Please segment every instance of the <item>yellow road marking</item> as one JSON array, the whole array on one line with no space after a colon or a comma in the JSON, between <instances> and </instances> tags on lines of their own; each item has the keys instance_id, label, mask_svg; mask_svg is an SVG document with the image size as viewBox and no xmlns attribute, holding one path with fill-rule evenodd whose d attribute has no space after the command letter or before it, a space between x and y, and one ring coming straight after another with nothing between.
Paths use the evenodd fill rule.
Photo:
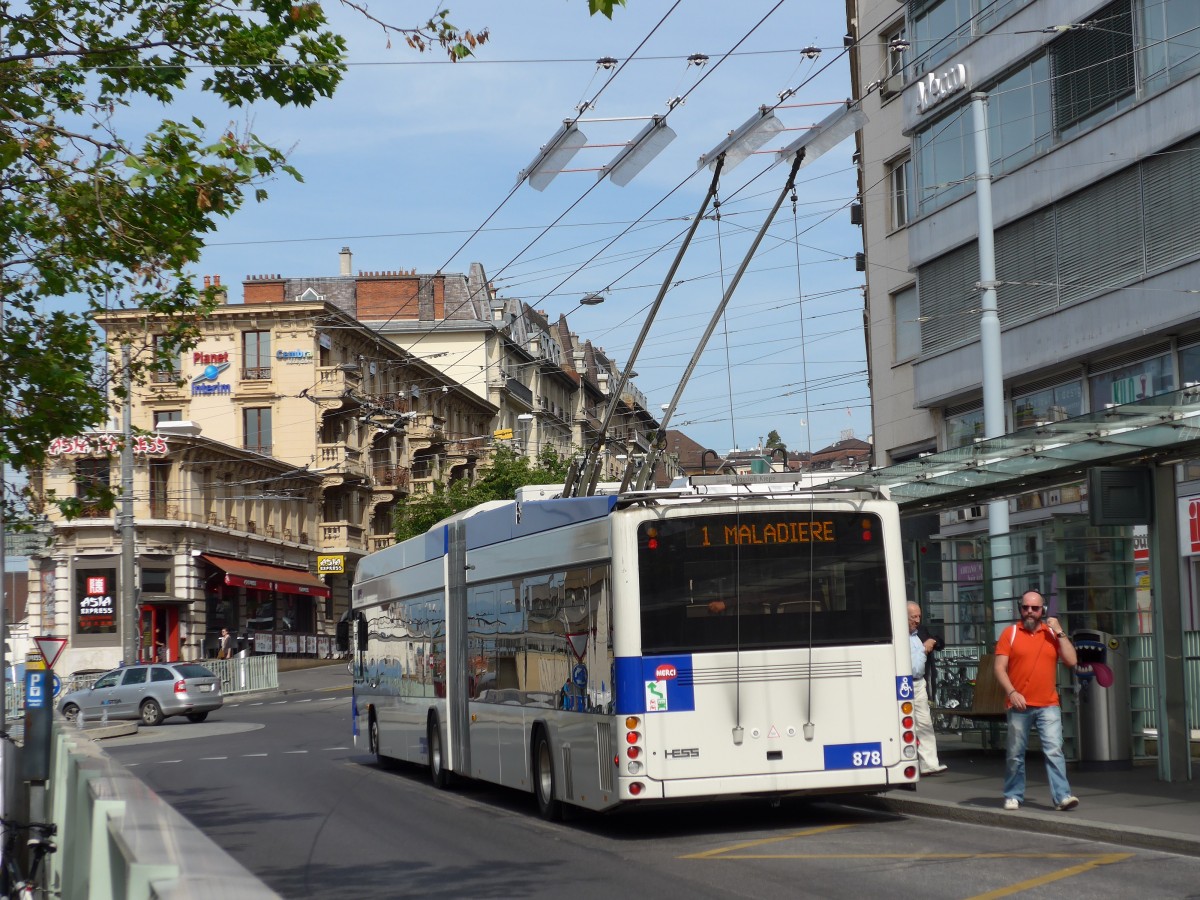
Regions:
<instances>
[{"instance_id":1,"label":"yellow road marking","mask_svg":"<svg viewBox=\"0 0 1200 900\"><path fill-rule=\"evenodd\" d=\"M842 824L809 829L776 837L743 843L735 845L680 857L682 859L701 859L722 856L732 852L773 843L777 843L795 838L815 835L855 827L849 824Z\"/></svg>"},{"instance_id":2,"label":"yellow road marking","mask_svg":"<svg viewBox=\"0 0 1200 900\"><path fill-rule=\"evenodd\" d=\"M725 853L721 851L710 851L705 854L681 857L685 859L702 858L719 854L721 859L774 859L785 858L808 859L874 859L887 860L891 859L920 861L927 860L1040 859L1076 859L1097 860L1097 853L931 853L923 854L901 853L807 853L766 855ZM728 848L731 852L740 848ZM1105 862L1119 861L1114 859Z\"/></svg>"},{"instance_id":3,"label":"yellow road marking","mask_svg":"<svg viewBox=\"0 0 1200 900\"><path fill-rule=\"evenodd\" d=\"M989 900L1004 897L1080 874L1102 865L1120 862L1135 855L1131 853L1113 853L1096 856L1089 862L1034 878L1003 888L973 897L968 900Z\"/></svg>"}]
</instances>

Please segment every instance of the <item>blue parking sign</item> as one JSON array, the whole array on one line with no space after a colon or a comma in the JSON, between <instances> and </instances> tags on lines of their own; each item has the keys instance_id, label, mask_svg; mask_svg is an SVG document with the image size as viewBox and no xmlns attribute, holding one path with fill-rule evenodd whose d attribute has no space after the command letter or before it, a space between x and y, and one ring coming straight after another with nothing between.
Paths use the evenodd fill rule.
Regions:
<instances>
[{"instance_id":1,"label":"blue parking sign","mask_svg":"<svg viewBox=\"0 0 1200 900\"><path fill-rule=\"evenodd\" d=\"M52 693L49 678L50 673L46 670L27 670L25 687L26 701L25 705L28 710L49 708Z\"/></svg>"}]
</instances>

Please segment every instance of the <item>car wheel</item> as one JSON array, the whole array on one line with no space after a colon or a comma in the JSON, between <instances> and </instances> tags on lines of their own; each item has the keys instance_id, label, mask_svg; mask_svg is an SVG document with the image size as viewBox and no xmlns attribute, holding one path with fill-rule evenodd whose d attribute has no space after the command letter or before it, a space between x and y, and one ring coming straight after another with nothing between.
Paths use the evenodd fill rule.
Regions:
<instances>
[{"instance_id":1,"label":"car wheel","mask_svg":"<svg viewBox=\"0 0 1200 900\"><path fill-rule=\"evenodd\" d=\"M533 785L539 813L546 821L557 821L562 816L562 804L556 797L554 768L550 742L544 729L539 729L536 733L534 740L533 765Z\"/></svg>"},{"instance_id":2,"label":"car wheel","mask_svg":"<svg viewBox=\"0 0 1200 900\"><path fill-rule=\"evenodd\" d=\"M208 716L208 711L191 713L186 715L187 721L194 723L199 723L205 721Z\"/></svg>"},{"instance_id":3,"label":"car wheel","mask_svg":"<svg viewBox=\"0 0 1200 900\"><path fill-rule=\"evenodd\" d=\"M445 767L445 756L437 717L433 717L429 720L428 733L429 770L433 785L439 789L445 789L449 787L450 781L450 774Z\"/></svg>"},{"instance_id":4,"label":"car wheel","mask_svg":"<svg viewBox=\"0 0 1200 900\"><path fill-rule=\"evenodd\" d=\"M147 699L142 705L140 709L141 719L144 724L148 726L157 726L161 724L165 717L159 704L154 699Z\"/></svg>"},{"instance_id":5,"label":"car wheel","mask_svg":"<svg viewBox=\"0 0 1200 900\"><path fill-rule=\"evenodd\" d=\"M70 703L61 708L61 712L64 718L69 722L73 724L76 723L80 712L79 707L72 703Z\"/></svg>"}]
</instances>

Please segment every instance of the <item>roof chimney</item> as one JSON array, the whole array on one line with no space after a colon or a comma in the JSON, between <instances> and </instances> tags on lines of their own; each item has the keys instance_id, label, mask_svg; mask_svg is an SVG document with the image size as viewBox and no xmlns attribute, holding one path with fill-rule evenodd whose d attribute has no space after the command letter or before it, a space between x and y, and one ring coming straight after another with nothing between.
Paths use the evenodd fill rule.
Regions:
<instances>
[{"instance_id":1,"label":"roof chimney","mask_svg":"<svg viewBox=\"0 0 1200 900\"><path fill-rule=\"evenodd\" d=\"M352 254L349 247L343 247L339 253L340 261L340 275L349 277L352 273Z\"/></svg>"}]
</instances>

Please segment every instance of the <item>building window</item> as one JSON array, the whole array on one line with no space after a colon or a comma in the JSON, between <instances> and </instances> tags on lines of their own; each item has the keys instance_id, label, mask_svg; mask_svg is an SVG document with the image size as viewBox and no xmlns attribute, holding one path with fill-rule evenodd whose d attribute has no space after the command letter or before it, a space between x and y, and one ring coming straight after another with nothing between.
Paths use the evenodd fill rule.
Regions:
<instances>
[{"instance_id":1,"label":"building window","mask_svg":"<svg viewBox=\"0 0 1200 900\"><path fill-rule=\"evenodd\" d=\"M910 0L910 18L914 40L913 53L913 71L915 75L930 71L967 44L971 37L974 0Z\"/></svg>"},{"instance_id":2,"label":"building window","mask_svg":"<svg viewBox=\"0 0 1200 900\"><path fill-rule=\"evenodd\" d=\"M1018 429L1034 426L1044 422L1055 422L1083 414L1083 403L1082 382L1078 379L1063 384L1039 390L1013 394L1014 427Z\"/></svg>"},{"instance_id":3,"label":"building window","mask_svg":"<svg viewBox=\"0 0 1200 900\"><path fill-rule=\"evenodd\" d=\"M915 208L922 213L929 212L967 194L973 186L974 166L973 133L969 105L964 104L949 114L928 125L916 134L915 143L917 158Z\"/></svg>"},{"instance_id":4,"label":"building window","mask_svg":"<svg viewBox=\"0 0 1200 900\"><path fill-rule=\"evenodd\" d=\"M1145 0L1140 6L1141 44L1140 57L1143 83L1148 90L1157 89L1191 74L1200 68L1200 43L1196 40L1200 30L1200 5L1193 0Z\"/></svg>"},{"instance_id":5,"label":"building window","mask_svg":"<svg viewBox=\"0 0 1200 900\"><path fill-rule=\"evenodd\" d=\"M1131 103L1135 88L1135 64L1132 13L1129 0L1119 0L1098 11L1090 18L1097 26L1070 31L1051 44L1050 52L1053 81L1055 127L1063 137L1078 133Z\"/></svg>"},{"instance_id":6,"label":"building window","mask_svg":"<svg viewBox=\"0 0 1200 900\"><path fill-rule=\"evenodd\" d=\"M177 409L175 410L166 410L154 411L153 416L153 423L156 426L163 422L174 422L182 420L182 411Z\"/></svg>"},{"instance_id":7,"label":"building window","mask_svg":"<svg viewBox=\"0 0 1200 900\"><path fill-rule=\"evenodd\" d=\"M911 185L912 171L911 158L907 154L887 163L886 167L889 196L889 225L893 230L906 226L911 217Z\"/></svg>"},{"instance_id":8,"label":"building window","mask_svg":"<svg viewBox=\"0 0 1200 900\"><path fill-rule=\"evenodd\" d=\"M998 174L1010 171L1050 146L1052 137L1051 96L1048 58L1041 55L992 87L988 104L989 148L993 173Z\"/></svg>"},{"instance_id":9,"label":"building window","mask_svg":"<svg viewBox=\"0 0 1200 900\"><path fill-rule=\"evenodd\" d=\"M167 347L166 335L153 335L151 340L155 367L162 367L153 371L151 375L152 383L161 384L174 384L181 379L181 367L178 347Z\"/></svg>"},{"instance_id":10,"label":"building window","mask_svg":"<svg viewBox=\"0 0 1200 900\"><path fill-rule=\"evenodd\" d=\"M271 335L269 331L248 331L243 333L243 369L242 378L246 380L268 380L271 376Z\"/></svg>"},{"instance_id":11,"label":"building window","mask_svg":"<svg viewBox=\"0 0 1200 900\"><path fill-rule=\"evenodd\" d=\"M82 515L89 518L104 517L108 515L104 502L111 494L111 460L107 457L102 458L78 458L75 463L75 495L83 504Z\"/></svg>"},{"instance_id":12,"label":"building window","mask_svg":"<svg viewBox=\"0 0 1200 900\"><path fill-rule=\"evenodd\" d=\"M919 306L916 286L914 285L896 293L892 297L894 336L895 363L913 359L920 354L921 336L919 316Z\"/></svg>"},{"instance_id":13,"label":"building window","mask_svg":"<svg viewBox=\"0 0 1200 900\"><path fill-rule=\"evenodd\" d=\"M984 412L981 407L970 411L946 416L945 420L947 440L946 449L954 449L970 445L976 440L984 437Z\"/></svg>"},{"instance_id":14,"label":"building window","mask_svg":"<svg viewBox=\"0 0 1200 900\"><path fill-rule=\"evenodd\" d=\"M1179 352L1179 365L1181 380L1183 386L1200 384L1200 344L1182 348Z\"/></svg>"},{"instance_id":15,"label":"building window","mask_svg":"<svg viewBox=\"0 0 1200 900\"><path fill-rule=\"evenodd\" d=\"M885 73L880 90L882 99L886 100L898 94L903 88L908 60L909 43L906 37L907 33L904 23L901 24L882 34L882 40L884 47L884 63Z\"/></svg>"},{"instance_id":16,"label":"building window","mask_svg":"<svg viewBox=\"0 0 1200 900\"><path fill-rule=\"evenodd\" d=\"M1164 354L1153 358L1127 365L1093 376L1089 380L1091 391L1092 411L1104 410L1108 405L1130 403L1176 389L1171 354Z\"/></svg>"},{"instance_id":17,"label":"building window","mask_svg":"<svg viewBox=\"0 0 1200 900\"><path fill-rule=\"evenodd\" d=\"M143 568L141 572L140 589L143 594L170 594L171 573L170 569Z\"/></svg>"},{"instance_id":18,"label":"building window","mask_svg":"<svg viewBox=\"0 0 1200 900\"><path fill-rule=\"evenodd\" d=\"M170 460L151 460L149 468L150 482L150 498L151 518L168 518L168 488L171 466Z\"/></svg>"},{"instance_id":19,"label":"building window","mask_svg":"<svg viewBox=\"0 0 1200 900\"><path fill-rule=\"evenodd\" d=\"M271 408L248 408L243 410L243 420L244 448L264 455L271 455L272 446Z\"/></svg>"}]
</instances>

